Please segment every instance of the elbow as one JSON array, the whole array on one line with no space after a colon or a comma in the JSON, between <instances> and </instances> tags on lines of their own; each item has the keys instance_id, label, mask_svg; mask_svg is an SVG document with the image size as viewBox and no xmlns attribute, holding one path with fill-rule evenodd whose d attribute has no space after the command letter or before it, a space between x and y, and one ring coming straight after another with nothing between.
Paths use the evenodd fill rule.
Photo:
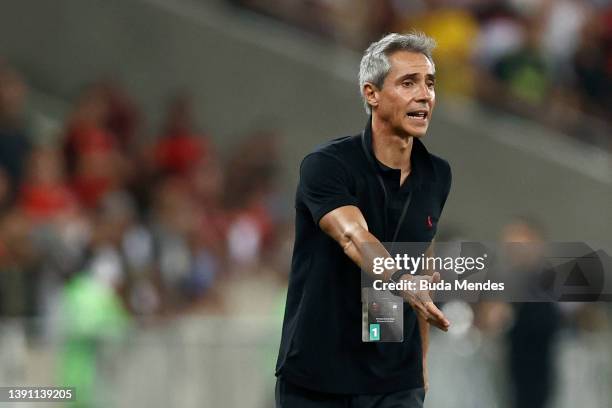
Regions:
<instances>
[{"instance_id":1,"label":"elbow","mask_svg":"<svg viewBox=\"0 0 612 408\"><path fill-rule=\"evenodd\" d=\"M352 247L356 246L358 238L362 233L366 231L363 226L358 223L349 223L343 230L340 239L340 243L345 253L349 252Z\"/></svg>"},{"instance_id":2,"label":"elbow","mask_svg":"<svg viewBox=\"0 0 612 408\"><path fill-rule=\"evenodd\" d=\"M359 241L365 239L368 230L368 226L360 212L356 207L347 206L336 209L322 217L319 223L320 228L333 239L346 251L350 248L359 244Z\"/></svg>"}]
</instances>

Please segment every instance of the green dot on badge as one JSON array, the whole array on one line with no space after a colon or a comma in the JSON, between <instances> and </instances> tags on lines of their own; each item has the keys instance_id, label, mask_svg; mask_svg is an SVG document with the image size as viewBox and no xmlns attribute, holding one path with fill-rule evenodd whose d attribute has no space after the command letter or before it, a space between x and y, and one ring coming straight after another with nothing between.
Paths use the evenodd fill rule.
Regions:
<instances>
[{"instance_id":1,"label":"green dot on badge","mask_svg":"<svg viewBox=\"0 0 612 408\"><path fill-rule=\"evenodd\" d=\"M380 339L380 325L378 324L370 324L369 327L369 340L372 341L379 341Z\"/></svg>"}]
</instances>

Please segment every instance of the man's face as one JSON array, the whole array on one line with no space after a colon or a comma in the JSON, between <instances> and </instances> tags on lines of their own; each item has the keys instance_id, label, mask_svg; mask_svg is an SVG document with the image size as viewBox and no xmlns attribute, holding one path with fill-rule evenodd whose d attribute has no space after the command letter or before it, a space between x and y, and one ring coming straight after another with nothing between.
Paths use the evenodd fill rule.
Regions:
<instances>
[{"instance_id":1,"label":"man's face","mask_svg":"<svg viewBox=\"0 0 612 408\"><path fill-rule=\"evenodd\" d=\"M391 67L384 81L382 89L375 89L372 95L377 104L372 107L373 114L390 126L396 134L409 136L420 137L424 136L428 128L435 103L435 84L434 67L432 63L424 54L406 51L397 51L389 56Z\"/></svg>"}]
</instances>

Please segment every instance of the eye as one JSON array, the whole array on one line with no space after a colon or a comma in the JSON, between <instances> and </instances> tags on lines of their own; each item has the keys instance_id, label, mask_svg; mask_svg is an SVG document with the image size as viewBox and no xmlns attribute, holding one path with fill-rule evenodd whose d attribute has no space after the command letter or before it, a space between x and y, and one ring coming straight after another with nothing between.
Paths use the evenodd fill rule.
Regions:
<instances>
[{"instance_id":1,"label":"eye","mask_svg":"<svg viewBox=\"0 0 612 408\"><path fill-rule=\"evenodd\" d=\"M435 83L432 81L427 83L428 88L433 89L435 87Z\"/></svg>"},{"instance_id":2,"label":"eye","mask_svg":"<svg viewBox=\"0 0 612 408\"><path fill-rule=\"evenodd\" d=\"M402 82L402 86L406 87L410 87L414 85L414 82L410 80L407 80Z\"/></svg>"}]
</instances>

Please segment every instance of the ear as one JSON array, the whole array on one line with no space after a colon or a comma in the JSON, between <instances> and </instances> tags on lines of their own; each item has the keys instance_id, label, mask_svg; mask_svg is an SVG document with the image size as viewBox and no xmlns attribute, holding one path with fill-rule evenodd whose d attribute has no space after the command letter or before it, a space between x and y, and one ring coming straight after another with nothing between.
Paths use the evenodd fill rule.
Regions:
<instances>
[{"instance_id":1,"label":"ear","mask_svg":"<svg viewBox=\"0 0 612 408\"><path fill-rule=\"evenodd\" d=\"M378 90L375 85L367 82L363 85L363 94L365 99L372 109L378 106L379 102L379 97Z\"/></svg>"}]
</instances>

